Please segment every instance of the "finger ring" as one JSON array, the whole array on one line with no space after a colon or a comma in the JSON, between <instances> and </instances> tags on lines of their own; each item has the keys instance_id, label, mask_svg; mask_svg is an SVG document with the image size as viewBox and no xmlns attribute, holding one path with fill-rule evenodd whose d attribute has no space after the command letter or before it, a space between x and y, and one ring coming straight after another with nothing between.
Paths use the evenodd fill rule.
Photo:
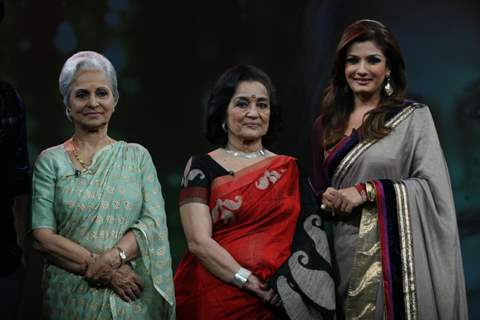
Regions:
<instances>
[{"instance_id":1,"label":"finger ring","mask_svg":"<svg viewBox=\"0 0 480 320\"><path fill-rule=\"evenodd\" d=\"M320 207L322 210L326 210L326 206L323 202Z\"/></svg>"}]
</instances>

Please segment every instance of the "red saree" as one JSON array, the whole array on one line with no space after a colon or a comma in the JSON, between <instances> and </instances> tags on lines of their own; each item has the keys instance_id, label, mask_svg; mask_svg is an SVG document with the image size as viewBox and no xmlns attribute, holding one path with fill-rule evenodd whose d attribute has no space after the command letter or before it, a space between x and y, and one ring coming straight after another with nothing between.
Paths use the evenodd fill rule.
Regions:
<instances>
[{"instance_id":1,"label":"red saree","mask_svg":"<svg viewBox=\"0 0 480 320\"><path fill-rule=\"evenodd\" d=\"M228 251L239 264L250 270L262 281L269 279L291 254L290 248L300 210L299 172L295 159L287 156L275 156L264 160L241 170L232 175L221 175L211 180L208 199L213 225L213 239ZM217 278L203 267L193 254L187 253L181 261L174 276L178 319L274 319L276 310L248 292L240 289ZM196 202L202 193L198 187L188 187L186 184L180 196L180 204L187 202L189 198ZM198 170L195 176L200 177L205 173Z\"/></svg>"}]
</instances>

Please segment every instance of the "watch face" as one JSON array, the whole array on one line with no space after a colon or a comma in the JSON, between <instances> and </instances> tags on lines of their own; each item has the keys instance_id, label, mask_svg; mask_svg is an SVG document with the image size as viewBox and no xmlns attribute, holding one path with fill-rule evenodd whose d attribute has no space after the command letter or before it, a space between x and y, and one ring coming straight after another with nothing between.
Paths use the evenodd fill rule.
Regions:
<instances>
[{"instance_id":1,"label":"watch face","mask_svg":"<svg viewBox=\"0 0 480 320\"><path fill-rule=\"evenodd\" d=\"M123 263L126 260L127 258L126 252L122 249L120 247L116 246L116 248Z\"/></svg>"}]
</instances>

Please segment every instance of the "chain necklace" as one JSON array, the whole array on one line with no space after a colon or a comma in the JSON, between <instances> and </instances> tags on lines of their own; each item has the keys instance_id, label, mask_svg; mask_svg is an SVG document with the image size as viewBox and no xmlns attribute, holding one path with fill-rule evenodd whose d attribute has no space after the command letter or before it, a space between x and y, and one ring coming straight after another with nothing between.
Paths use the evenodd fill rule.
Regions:
<instances>
[{"instance_id":1,"label":"chain necklace","mask_svg":"<svg viewBox=\"0 0 480 320\"><path fill-rule=\"evenodd\" d=\"M73 139L72 137L73 155L74 157L80 164L84 171L87 171L91 165L91 163L88 163L88 164L81 159L79 155L78 148ZM107 145L112 143L112 139L108 137L107 138L108 140Z\"/></svg>"},{"instance_id":2,"label":"chain necklace","mask_svg":"<svg viewBox=\"0 0 480 320\"><path fill-rule=\"evenodd\" d=\"M266 156L266 152L263 148L257 151L251 152L245 152L233 149L230 145L227 144L223 149L226 153L235 157L239 157L243 158L252 159L261 158Z\"/></svg>"},{"instance_id":3,"label":"chain necklace","mask_svg":"<svg viewBox=\"0 0 480 320\"><path fill-rule=\"evenodd\" d=\"M92 163L88 164L81 159L79 155L77 147L73 141L73 139L72 138L73 152L74 158L79 162L81 166L84 170L88 170L91 164Z\"/></svg>"}]
</instances>

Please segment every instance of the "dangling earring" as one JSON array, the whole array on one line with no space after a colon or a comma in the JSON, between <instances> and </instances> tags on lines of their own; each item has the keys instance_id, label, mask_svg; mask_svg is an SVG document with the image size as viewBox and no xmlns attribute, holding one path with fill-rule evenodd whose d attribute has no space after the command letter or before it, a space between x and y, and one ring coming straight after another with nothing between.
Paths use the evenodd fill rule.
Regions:
<instances>
[{"instance_id":1,"label":"dangling earring","mask_svg":"<svg viewBox=\"0 0 480 320\"><path fill-rule=\"evenodd\" d=\"M67 107L65 110L65 113L68 120L72 121L71 110L71 109Z\"/></svg>"},{"instance_id":2,"label":"dangling earring","mask_svg":"<svg viewBox=\"0 0 480 320\"><path fill-rule=\"evenodd\" d=\"M228 133L228 129L225 122L223 122L221 126L223 131L226 133Z\"/></svg>"},{"instance_id":3,"label":"dangling earring","mask_svg":"<svg viewBox=\"0 0 480 320\"><path fill-rule=\"evenodd\" d=\"M394 92L393 86L391 85L390 80L390 76L388 76L390 75L386 76L386 83L384 87L385 92L387 96L391 96Z\"/></svg>"}]
</instances>

